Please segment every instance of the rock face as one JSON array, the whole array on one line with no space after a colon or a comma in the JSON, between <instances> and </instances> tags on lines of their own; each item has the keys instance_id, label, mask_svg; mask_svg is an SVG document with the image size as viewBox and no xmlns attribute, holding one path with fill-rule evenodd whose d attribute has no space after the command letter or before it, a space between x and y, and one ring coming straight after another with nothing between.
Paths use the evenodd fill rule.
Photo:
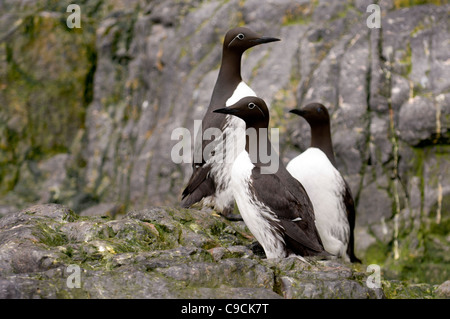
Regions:
<instances>
[{"instance_id":1,"label":"rock face","mask_svg":"<svg viewBox=\"0 0 450 319\"><path fill-rule=\"evenodd\" d=\"M82 29L70 29L65 25L67 3L47 1L6 1L0 4L0 159L0 214L6 216L32 203L62 203L85 215L94 215L100 204L113 217L133 208L139 210L157 205L176 206L191 172L190 163L174 163L171 150L180 140L171 134L176 128L185 127L193 134L194 120L200 120L206 110L219 67L223 35L232 26L245 25L263 34L282 38L281 42L255 48L245 54L242 69L243 77L271 107L271 126L280 128L280 153L286 163L308 146L309 132L306 122L288 115L288 109L314 101L322 103L329 108L332 120L331 126L338 167L348 180L357 204L356 253L367 264L374 263L382 266L387 277L440 284L449 278L450 146L450 66L448 5L403 5L404 1L383 0L378 2L381 9L381 29L369 29L366 25L368 0L340 1L275 1L263 5L257 0L206 1L90 1L80 6ZM286 279L285 287L300 287Z\"/></svg>"},{"instance_id":2,"label":"rock face","mask_svg":"<svg viewBox=\"0 0 450 319\"><path fill-rule=\"evenodd\" d=\"M33 206L16 213L10 214L0 220L0 298L228 298L384 298L383 289L371 289L366 286L366 274L338 261L311 261L309 265L294 258L268 260L257 255L249 248L254 240L242 222L231 223L216 215L201 211L166 208L153 208L130 212L121 220L114 220L104 217L81 217L66 207L54 204ZM78 271L79 279L74 279Z\"/></svg>"}]
</instances>

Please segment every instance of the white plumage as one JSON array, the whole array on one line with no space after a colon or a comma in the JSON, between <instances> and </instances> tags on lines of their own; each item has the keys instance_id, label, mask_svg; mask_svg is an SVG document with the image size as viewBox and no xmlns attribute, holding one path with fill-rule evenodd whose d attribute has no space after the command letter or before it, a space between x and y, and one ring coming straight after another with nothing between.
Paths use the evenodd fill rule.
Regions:
<instances>
[{"instance_id":1,"label":"white plumage","mask_svg":"<svg viewBox=\"0 0 450 319\"><path fill-rule=\"evenodd\" d=\"M345 183L343 178L330 161L324 152L317 148L311 147L290 161L286 167L290 174L299 181L304 187L313 205L316 221L316 226L326 251L336 256L349 260L346 252L348 244L350 228L347 217L346 209L343 202L343 198L345 190Z\"/></svg>"},{"instance_id":2,"label":"white plumage","mask_svg":"<svg viewBox=\"0 0 450 319\"><path fill-rule=\"evenodd\" d=\"M215 154L206 162L216 162L223 163L223 165L212 165L211 174L216 178L217 189L214 198L208 197L204 199L203 203L210 206L213 202L217 209L221 210L229 205L233 200L233 190L228 186L230 179L232 166L236 158L245 148L245 131L246 127L245 122L241 119L231 115L227 115L225 124L223 130L223 135L219 142L215 148ZM227 107L234 104L242 98L248 96L256 96L256 93L243 81L241 81L231 96L226 102ZM225 147L226 152L223 151Z\"/></svg>"},{"instance_id":3,"label":"white plumage","mask_svg":"<svg viewBox=\"0 0 450 319\"><path fill-rule=\"evenodd\" d=\"M242 217L245 223L257 240L263 247L267 258L272 258L287 257L284 240L279 232L274 231L274 227L270 225L270 221L274 221L279 225L279 221L275 214L265 205L256 199L250 190L252 169L256 166L251 162L248 152L244 150L238 156L233 164L231 178L231 187Z\"/></svg>"}]
</instances>

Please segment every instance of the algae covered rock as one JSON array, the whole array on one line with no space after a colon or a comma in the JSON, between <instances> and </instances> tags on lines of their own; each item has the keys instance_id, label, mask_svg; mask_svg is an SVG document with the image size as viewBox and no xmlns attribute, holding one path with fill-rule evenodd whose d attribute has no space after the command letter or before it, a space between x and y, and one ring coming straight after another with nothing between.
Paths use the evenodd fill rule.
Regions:
<instances>
[{"instance_id":1,"label":"algae covered rock","mask_svg":"<svg viewBox=\"0 0 450 319\"><path fill-rule=\"evenodd\" d=\"M295 258L269 260L252 251L253 238L242 222L231 222L210 212L187 209L156 207L130 212L121 219L113 220L108 217L97 217L79 216L65 206L54 204L33 206L0 219L0 298L235 298L384 298L383 289L371 289L364 283L367 275L347 264L337 261L310 260L306 263Z\"/></svg>"}]
</instances>

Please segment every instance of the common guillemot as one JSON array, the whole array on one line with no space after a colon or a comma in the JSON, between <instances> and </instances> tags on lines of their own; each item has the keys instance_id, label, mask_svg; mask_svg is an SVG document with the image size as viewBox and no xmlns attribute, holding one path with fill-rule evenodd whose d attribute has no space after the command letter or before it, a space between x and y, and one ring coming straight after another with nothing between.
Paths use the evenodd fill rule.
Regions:
<instances>
[{"instance_id":1,"label":"common guillemot","mask_svg":"<svg viewBox=\"0 0 450 319\"><path fill-rule=\"evenodd\" d=\"M269 112L265 102L261 99L256 97L245 97L235 104L225 108L217 109L213 112L233 115L245 121L247 131L253 129L255 133L256 140L251 141L248 134L243 133L246 137L245 149L238 155L232 167L231 176L231 186L237 205L245 223L254 236L262 246L268 258L288 257L293 255L300 256L328 255L325 251L315 225L313 206L300 182L291 176L280 161L268 137ZM261 153L261 149L264 144L266 150L270 150L271 156L277 156L278 162L278 169L273 173L264 173L264 168L270 164L262 162L261 157L266 155Z\"/></svg>"},{"instance_id":2,"label":"common guillemot","mask_svg":"<svg viewBox=\"0 0 450 319\"><path fill-rule=\"evenodd\" d=\"M294 109L289 112L302 116L308 122L311 128L311 143L309 148L288 163L287 168L291 175L301 182L313 203L317 228L326 251L335 256L341 257L348 261L355 262L362 262L354 255L354 242L355 208L353 198L348 184L337 169L332 144L329 113L326 107L319 103L311 103L300 109Z\"/></svg>"},{"instance_id":3,"label":"common guillemot","mask_svg":"<svg viewBox=\"0 0 450 319\"><path fill-rule=\"evenodd\" d=\"M238 27L230 30L226 33L223 44L221 66L208 109L202 121L202 129L200 133L202 138L206 130L210 128L219 128L223 134L212 141L197 138L194 147L194 154L201 154L201 161L192 161L193 172L186 187L182 193L182 207L189 207L195 203L202 201L202 205L212 206L228 219L240 219L239 215L234 215L234 199L229 185L231 168L235 158L245 146L245 124L240 118L229 116L224 117L213 112L215 109L231 105L235 103L244 96L256 96L255 92L241 79L241 57L246 50L260 44L279 41L277 38L260 36L248 28ZM216 143L209 154L203 154L209 143ZM225 149L226 137L230 142L227 146L231 145L232 149Z\"/></svg>"}]
</instances>

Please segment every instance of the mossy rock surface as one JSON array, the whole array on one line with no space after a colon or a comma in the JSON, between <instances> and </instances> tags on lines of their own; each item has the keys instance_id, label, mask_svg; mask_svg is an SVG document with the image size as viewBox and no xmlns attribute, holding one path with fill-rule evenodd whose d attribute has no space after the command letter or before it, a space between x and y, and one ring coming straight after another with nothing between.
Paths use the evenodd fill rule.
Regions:
<instances>
[{"instance_id":1,"label":"mossy rock surface","mask_svg":"<svg viewBox=\"0 0 450 319\"><path fill-rule=\"evenodd\" d=\"M156 207L130 212L120 219L114 220L107 217L80 217L67 207L55 204L33 206L0 219L0 297L29 298L254 298L385 298L385 289L390 297L433 297L433 286L423 285L419 287L420 295L415 287L407 286L400 282L383 282L383 288L377 289L368 288L365 266L348 264L339 260L324 260L308 259L306 263L296 258L276 259L267 259L252 249L254 239L242 222L230 222L212 212L168 207ZM73 286L73 269L79 269L80 287Z\"/></svg>"}]
</instances>

